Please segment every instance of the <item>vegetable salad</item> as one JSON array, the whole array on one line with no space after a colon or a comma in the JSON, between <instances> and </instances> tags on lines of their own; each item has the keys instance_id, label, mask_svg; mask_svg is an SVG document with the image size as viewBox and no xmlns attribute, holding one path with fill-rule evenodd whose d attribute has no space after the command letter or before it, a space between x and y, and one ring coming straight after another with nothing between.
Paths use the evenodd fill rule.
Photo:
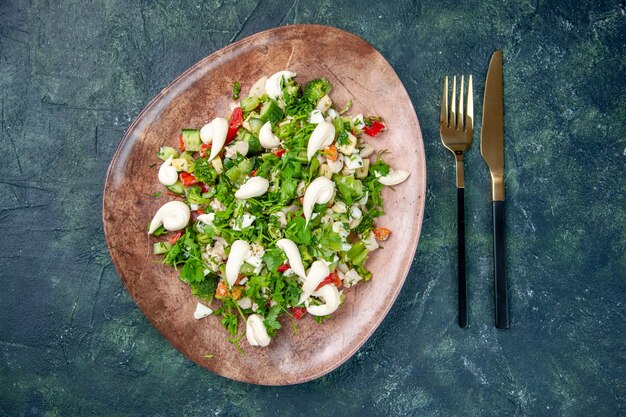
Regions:
<instances>
[{"instance_id":1,"label":"vegetable salad","mask_svg":"<svg viewBox=\"0 0 626 417\"><path fill-rule=\"evenodd\" d=\"M295 81L293 72L281 71L254 83L247 96L232 105L229 119L218 117L200 128L183 128L176 148L162 145L157 156L163 161L159 169L159 180L173 198L156 212L149 226L149 233L155 236L154 254L162 256L162 261L178 270L180 278L190 286L192 294L201 299L194 317L217 316L237 347L244 336L252 346L267 346L287 320L279 320L281 316L290 316L293 331L297 332L296 321L311 314L319 323L334 313L344 301L343 289L373 279L366 265L369 254L379 248L379 242L387 239L391 231L376 224L376 219L383 214L382 188L386 185L396 185L408 178L409 172L392 169L368 142L375 140L387 129L381 117L348 116L350 103L339 109L330 97L332 86L325 78L311 80L302 86ZM241 86L236 82L231 97L239 99ZM214 310L209 307L215 298L220 306Z\"/></svg>"}]
</instances>

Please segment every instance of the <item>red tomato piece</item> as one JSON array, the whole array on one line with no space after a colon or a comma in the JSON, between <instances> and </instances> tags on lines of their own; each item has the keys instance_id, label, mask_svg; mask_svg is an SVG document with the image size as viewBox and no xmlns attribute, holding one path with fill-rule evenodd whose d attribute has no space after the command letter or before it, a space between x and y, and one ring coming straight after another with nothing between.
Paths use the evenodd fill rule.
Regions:
<instances>
[{"instance_id":1,"label":"red tomato piece","mask_svg":"<svg viewBox=\"0 0 626 417\"><path fill-rule=\"evenodd\" d=\"M181 133L178 138L178 142L179 150L182 152L186 151L185 150L185 146L182 133Z\"/></svg>"},{"instance_id":2,"label":"red tomato piece","mask_svg":"<svg viewBox=\"0 0 626 417\"><path fill-rule=\"evenodd\" d=\"M201 145L200 156L202 157L206 157L206 151L211 148L212 144L203 144Z\"/></svg>"},{"instance_id":3,"label":"red tomato piece","mask_svg":"<svg viewBox=\"0 0 626 417\"><path fill-rule=\"evenodd\" d=\"M290 270L290 266L287 262L287 264L282 264L278 266L277 271L277 272L282 273L286 272L289 268Z\"/></svg>"},{"instance_id":4,"label":"red tomato piece","mask_svg":"<svg viewBox=\"0 0 626 417\"><path fill-rule=\"evenodd\" d=\"M364 132L368 135L372 137L374 137L378 135L384 128L385 130L385 125L382 123L378 121L374 121L371 126L365 126L364 128Z\"/></svg>"},{"instance_id":5,"label":"red tomato piece","mask_svg":"<svg viewBox=\"0 0 626 417\"><path fill-rule=\"evenodd\" d=\"M182 235L182 232L177 232L177 233L170 235L167 238L168 242L172 244L173 245L179 240Z\"/></svg>"},{"instance_id":6,"label":"red tomato piece","mask_svg":"<svg viewBox=\"0 0 626 417\"><path fill-rule=\"evenodd\" d=\"M181 183L185 186L190 186L198 183L198 181L195 177L195 176L189 173L185 172L180 172L179 176Z\"/></svg>"},{"instance_id":7,"label":"red tomato piece","mask_svg":"<svg viewBox=\"0 0 626 417\"><path fill-rule=\"evenodd\" d=\"M377 227L373 229L373 232L377 240L381 240L382 241L386 240L391 233L389 229L381 227Z\"/></svg>"},{"instance_id":8,"label":"red tomato piece","mask_svg":"<svg viewBox=\"0 0 626 417\"><path fill-rule=\"evenodd\" d=\"M286 150L284 149L280 149L274 152L274 153L277 157L282 158L283 156L286 152Z\"/></svg>"},{"instance_id":9,"label":"red tomato piece","mask_svg":"<svg viewBox=\"0 0 626 417\"><path fill-rule=\"evenodd\" d=\"M239 128L243 123L243 113L241 107L236 107L233 111L229 123L229 127L225 143L226 144L230 143L235 137Z\"/></svg>"},{"instance_id":10,"label":"red tomato piece","mask_svg":"<svg viewBox=\"0 0 626 417\"><path fill-rule=\"evenodd\" d=\"M325 285L329 284L333 284L334 285L338 288L342 285L341 279L339 277L337 273L333 272L328 276L320 283L316 289L317 290L318 290Z\"/></svg>"},{"instance_id":11,"label":"red tomato piece","mask_svg":"<svg viewBox=\"0 0 626 417\"><path fill-rule=\"evenodd\" d=\"M307 312L305 307L294 307L293 306L292 311L294 318L298 320L302 318Z\"/></svg>"}]
</instances>

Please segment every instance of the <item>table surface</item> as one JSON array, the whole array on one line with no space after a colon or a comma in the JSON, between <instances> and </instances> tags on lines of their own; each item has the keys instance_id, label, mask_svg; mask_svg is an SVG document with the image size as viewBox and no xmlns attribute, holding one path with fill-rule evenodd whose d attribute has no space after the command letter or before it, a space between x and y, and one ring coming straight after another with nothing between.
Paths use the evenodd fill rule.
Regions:
<instances>
[{"instance_id":1,"label":"table surface","mask_svg":"<svg viewBox=\"0 0 626 417\"><path fill-rule=\"evenodd\" d=\"M384 5L368 2L245 0L181 6L163 2L7 1L0 8L0 281L0 415L206 416L331 415L387 416L410 415L616 415L626 413L626 250L626 20L623 2L521 1L517 2L399 1ZM290 23L319 23L339 27L365 38L387 58L405 84L421 123L427 156L428 190L423 231L407 282L388 317L358 353L333 373L307 384L284 387L261 387L232 382L210 373L187 360L160 336L137 308L112 266L101 225L101 198L106 169L126 128L150 99L188 67L215 50L261 30ZM493 327L491 210L489 173L479 153L478 133L466 159L467 263L471 326L463 331L455 324L456 212L452 156L440 144L437 120L443 74L474 74L477 122L480 127L481 98L490 53L504 49L507 220L507 271L510 282L512 329L502 332Z\"/></svg>"}]
</instances>

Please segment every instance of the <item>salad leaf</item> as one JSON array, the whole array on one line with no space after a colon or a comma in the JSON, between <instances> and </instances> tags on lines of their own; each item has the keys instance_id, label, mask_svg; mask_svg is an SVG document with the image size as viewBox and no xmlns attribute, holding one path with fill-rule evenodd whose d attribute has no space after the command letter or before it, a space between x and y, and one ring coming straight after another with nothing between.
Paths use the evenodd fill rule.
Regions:
<instances>
[{"instance_id":1,"label":"salad leaf","mask_svg":"<svg viewBox=\"0 0 626 417\"><path fill-rule=\"evenodd\" d=\"M271 272L275 272L279 266L283 263L283 258L281 249L275 249L267 250L263 256L263 260L267 266L268 270Z\"/></svg>"},{"instance_id":2,"label":"salad leaf","mask_svg":"<svg viewBox=\"0 0 626 417\"><path fill-rule=\"evenodd\" d=\"M306 220L302 217L296 216L288 223L285 231L286 237L292 240L297 244L305 245L309 245L311 241L312 237L310 228L306 226Z\"/></svg>"},{"instance_id":3,"label":"salad leaf","mask_svg":"<svg viewBox=\"0 0 626 417\"><path fill-rule=\"evenodd\" d=\"M264 320L264 324L270 337L275 335L277 330L281 329L281 325L278 320L278 317L281 312L281 307L277 305L272 307L271 307L269 311Z\"/></svg>"}]
</instances>

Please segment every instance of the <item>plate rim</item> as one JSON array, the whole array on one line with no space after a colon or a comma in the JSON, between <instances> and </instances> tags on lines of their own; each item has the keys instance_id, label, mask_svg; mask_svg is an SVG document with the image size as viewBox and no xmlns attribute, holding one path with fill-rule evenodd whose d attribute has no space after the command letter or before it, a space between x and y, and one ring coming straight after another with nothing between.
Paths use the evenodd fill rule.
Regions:
<instances>
[{"instance_id":1,"label":"plate rim","mask_svg":"<svg viewBox=\"0 0 626 417\"><path fill-rule=\"evenodd\" d=\"M258 32L225 46L215 51L201 59L180 74L164 87L151 99L145 105L125 131L112 156L107 169L103 190L101 207L104 236L111 259L117 273L136 306L160 335L180 353L193 363L218 376L225 379L254 385L267 386L286 386L302 384L312 381L333 371L348 361L371 337L388 315L405 283L417 251L425 215L425 204L427 171L426 156L422 131L412 100L404 84L391 64L378 49L361 37L353 33L333 26L317 24L292 24L275 27ZM414 117L418 135L415 139L423 157L423 171L418 173L419 177L419 185L424 192L416 196L419 201L417 205L418 213L416 236L408 251L412 256L404 259L401 271L402 278L398 286L389 293L390 299L376 320L362 338L356 343L337 361L315 373L309 374L304 378L284 383L275 383L253 382L240 378L223 375L196 362L183 350L181 346L161 331L152 319L137 302L133 296L113 255L113 248L110 243L105 209L106 203L106 196L111 186L112 169L135 128L140 122L145 113L152 109L153 104L168 94L168 90L180 80L206 63L219 57L238 47L259 37L273 33L295 31L301 28L311 28L339 32L344 36L350 36L367 45L384 60L393 74L398 80L407 97L411 112Z\"/></svg>"}]
</instances>

